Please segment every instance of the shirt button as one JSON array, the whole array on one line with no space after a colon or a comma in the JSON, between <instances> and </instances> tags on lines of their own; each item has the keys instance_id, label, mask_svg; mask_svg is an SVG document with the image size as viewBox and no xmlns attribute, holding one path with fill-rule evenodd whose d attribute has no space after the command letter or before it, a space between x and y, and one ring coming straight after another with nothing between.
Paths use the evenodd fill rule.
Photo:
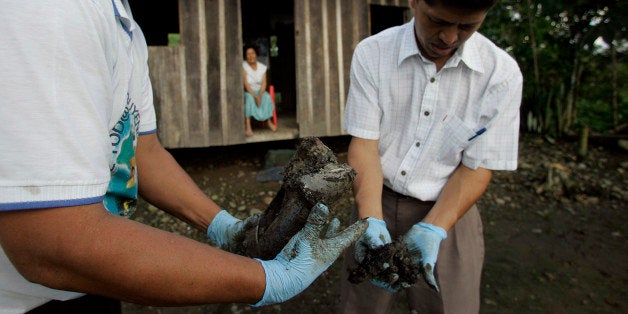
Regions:
<instances>
[{"instance_id":1,"label":"shirt button","mask_svg":"<svg viewBox=\"0 0 628 314\"><path fill-rule=\"evenodd\" d=\"M404 169L402 172L401 170L401 175L404 176L406 175L406 171Z\"/></svg>"},{"instance_id":2,"label":"shirt button","mask_svg":"<svg viewBox=\"0 0 628 314\"><path fill-rule=\"evenodd\" d=\"M436 79L433 77L431 78L430 79L431 84L432 83L435 82Z\"/></svg>"},{"instance_id":3,"label":"shirt button","mask_svg":"<svg viewBox=\"0 0 628 314\"><path fill-rule=\"evenodd\" d=\"M420 145L420 142L416 142L415 145L417 147L421 146Z\"/></svg>"},{"instance_id":4,"label":"shirt button","mask_svg":"<svg viewBox=\"0 0 628 314\"><path fill-rule=\"evenodd\" d=\"M429 111L425 111L424 114L425 116L429 116L430 114L430 112Z\"/></svg>"}]
</instances>

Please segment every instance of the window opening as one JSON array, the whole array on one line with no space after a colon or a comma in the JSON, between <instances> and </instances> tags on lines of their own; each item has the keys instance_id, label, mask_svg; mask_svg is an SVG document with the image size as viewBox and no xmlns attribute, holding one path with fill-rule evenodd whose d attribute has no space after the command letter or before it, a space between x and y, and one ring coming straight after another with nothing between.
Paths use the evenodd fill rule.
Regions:
<instances>
[{"instance_id":1,"label":"window opening","mask_svg":"<svg viewBox=\"0 0 628 314\"><path fill-rule=\"evenodd\" d=\"M168 0L160 1L158 5L155 2L146 0L135 0L129 2L132 12L134 18L141 28L149 46L155 46L178 45L180 37L179 34L179 23L178 0Z\"/></svg>"},{"instance_id":2,"label":"window opening","mask_svg":"<svg viewBox=\"0 0 628 314\"><path fill-rule=\"evenodd\" d=\"M375 5L371 4L370 7L370 28L371 34L376 34L388 28L406 23L412 18L409 8L405 7L387 6L379 5Z\"/></svg>"}]
</instances>

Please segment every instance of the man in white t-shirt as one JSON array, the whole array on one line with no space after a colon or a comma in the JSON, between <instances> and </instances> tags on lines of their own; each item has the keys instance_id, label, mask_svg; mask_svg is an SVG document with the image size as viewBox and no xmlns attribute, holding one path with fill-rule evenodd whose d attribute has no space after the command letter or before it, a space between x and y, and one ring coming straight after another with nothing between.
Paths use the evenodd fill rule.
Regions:
<instances>
[{"instance_id":1,"label":"man in white t-shirt","mask_svg":"<svg viewBox=\"0 0 628 314\"><path fill-rule=\"evenodd\" d=\"M484 250L482 226L476 203L489 184L492 170L515 170L517 164L519 115L522 87L522 75L514 59L477 32L495 0L411 0L413 20L407 24L385 30L360 42L354 52L351 68L351 80L345 118L345 128L352 137L348 153L348 162L357 172L354 188L356 207L355 217L369 219L369 228L355 245L356 251L347 256L346 261L362 260L366 249L378 247L397 239L405 242L414 260L425 272L425 279L406 289L411 311L421 313L477 313L479 309L479 293ZM372 283L343 284L342 313L385 313L390 307L393 294L401 288L396 282L372 279Z\"/></svg>"},{"instance_id":2,"label":"man in white t-shirt","mask_svg":"<svg viewBox=\"0 0 628 314\"><path fill-rule=\"evenodd\" d=\"M207 197L161 145L156 134L156 121L147 63L147 49L143 34L133 19L126 0L46 0L40 1L2 0L0 14L0 120L0 313L46 312L53 309L63 312L93 313L107 304L113 312L120 311L119 301L90 303L92 294L118 300L157 305L187 305L220 302L247 302L260 306L284 301L302 291L336 259L341 251L364 232L368 223L361 221L333 237L323 238L316 232L325 226L329 212L323 204L315 205L306 225L285 247L291 254L289 260L282 252L274 260L262 261L243 257L126 219L133 213L138 196L207 233L209 238L220 247L232 247L246 222L234 218Z\"/></svg>"}]
</instances>

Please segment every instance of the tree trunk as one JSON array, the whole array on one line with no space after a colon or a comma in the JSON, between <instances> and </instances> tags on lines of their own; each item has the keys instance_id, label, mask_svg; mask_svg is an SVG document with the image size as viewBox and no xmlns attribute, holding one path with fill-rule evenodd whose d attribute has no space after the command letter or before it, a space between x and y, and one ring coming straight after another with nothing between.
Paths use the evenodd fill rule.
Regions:
<instances>
[{"instance_id":1,"label":"tree trunk","mask_svg":"<svg viewBox=\"0 0 628 314\"><path fill-rule=\"evenodd\" d=\"M540 83L540 78L538 60L538 48L537 46L534 25L534 16L532 12L536 6L531 0L527 0L527 12L529 32L531 46L533 59L534 79L534 85L535 91L537 91Z\"/></svg>"},{"instance_id":2,"label":"tree trunk","mask_svg":"<svg viewBox=\"0 0 628 314\"><path fill-rule=\"evenodd\" d=\"M565 107L564 114L562 117L563 121L561 129L562 133L569 133L572 125L575 120L576 109L575 108L576 95L578 86L580 69L581 67L580 56L579 51L576 51L574 55L573 65L566 97L565 100Z\"/></svg>"},{"instance_id":3,"label":"tree trunk","mask_svg":"<svg viewBox=\"0 0 628 314\"><path fill-rule=\"evenodd\" d=\"M611 80L612 90L612 100L613 122L614 131L618 131L619 127L619 116L618 95L617 72L618 67L616 49L612 39L609 44L610 45L611 59L611 70L612 76Z\"/></svg>"},{"instance_id":4,"label":"tree trunk","mask_svg":"<svg viewBox=\"0 0 628 314\"><path fill-rule=\"evenodd\" d=\"M567 97L565 117L565 123L564 127L563 132L569 134L573 126L577 120L578 112L578 103L581 77L584 70L584 64L586 60L580 60L580 53L576 52L574 59L572 73L570 78L570 82L569 89Z\"/></svg>"}]
</instances>

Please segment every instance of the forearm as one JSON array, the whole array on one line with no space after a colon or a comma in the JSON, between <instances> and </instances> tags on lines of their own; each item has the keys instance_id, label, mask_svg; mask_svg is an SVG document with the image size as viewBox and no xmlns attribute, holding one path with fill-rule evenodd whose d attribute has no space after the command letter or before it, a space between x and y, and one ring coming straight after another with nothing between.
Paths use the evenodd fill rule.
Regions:
<instances>
[{"instance_id":1,"label":"forearm","mask_svg":"<svg viewBox=\"0 0 628 314\"><path fill-rule=\"evenodd\" d=\"M262 82L259 93L260 95L264 93L266 91L267 85L267 81L266 74L264 74Z\"/></svg>"},{"instance_id":2,"label":"forearm","mask_svg":"<svg viewBox=\"0 0 628 314\"><path fill-rule=\"evenodd\" d=\"M374 140L367 140L353 137L350 143L348 151L348 164L355 169L357 174L353 186L355 200L359 213L359 218L365 218L370 217L379 219L383 219L381 200L383 181L383 177L378 150L378 141Z\"/></svg>"},{"instance_id":3,"label":"forearm","mask_svg":"<svg viewBox=\"0 0 628 314\"><path fill-rule=\"evenodd\" d=\"M253 303L261 299L265 288L265 278L264 271L258 262L222 251L175 234L169 233L107 213L101 203L94 205L0 213L0 243L15 266L28 280L54 288L102 295L126 301L156 305L173 305L224 302L242 302Z\"/></svg>"},{"instance_id":4,"label":"forearm","mask_svg":"<svg viewBox=\"0 0 628 314\"><path fill-rule=\"evenodd\" d=\"M139 181L139 192L144 199L161 209L168 212L185 221L201 231L205 232L209 224L221 208L210 199L206 195L180 166L167 150L161 146L155 134L140 136L137 149L137 162Z\"/></svg>"},{"instance_id":5,"label":"forearm","mask_svg":"<svg viewBox=\"0 0 628 314\"><path fill-rule=\"evenodd\" d=\"M451 176L442 191L437 201L423 221L441 227L447 231L454 225L483 194L489 183L493 173L489 169L480 168L473 170L461 164Z\"/></svg>"}]
</instances>

